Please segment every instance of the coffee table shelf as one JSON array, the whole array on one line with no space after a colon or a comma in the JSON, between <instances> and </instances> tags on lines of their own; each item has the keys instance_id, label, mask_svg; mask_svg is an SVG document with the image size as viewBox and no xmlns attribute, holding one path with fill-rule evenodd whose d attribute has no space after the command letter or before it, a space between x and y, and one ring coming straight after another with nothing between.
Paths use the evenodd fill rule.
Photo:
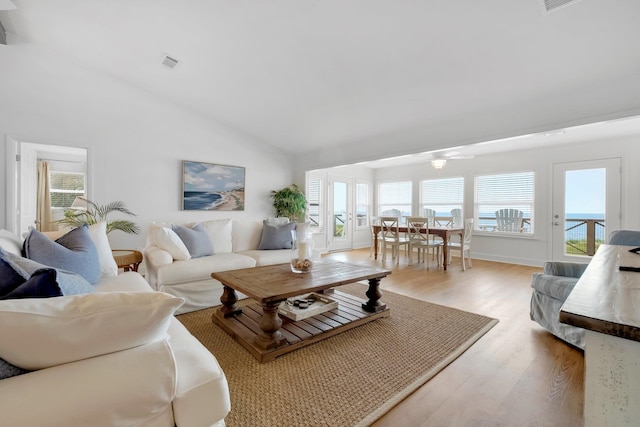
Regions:
<instances>
[{"instance_id":1,"label":"coffee table shelf","mask_svg":"<svg viewBox=\"0 0 640 427\"><path fill-rule=\"evenodd\" d=\"M376 313L366 312L361 305L367 301L339 291L335 291L330 294L331 298L338 300L338 308L298 321L293 321L283 316L280 329L287 342L278 347L270 349L262 349L254 343L256 339L262 332L260 325L263 314L262 307L256 303L252 303L247 306L242 307L242 313L232 317L225 318L222 312L218 310L214 312L213 321L234 338L260 362L268 362L279 356L372 321L376 319L389 316L390 309L386 308Z\"/></svg>"}]
</instances>

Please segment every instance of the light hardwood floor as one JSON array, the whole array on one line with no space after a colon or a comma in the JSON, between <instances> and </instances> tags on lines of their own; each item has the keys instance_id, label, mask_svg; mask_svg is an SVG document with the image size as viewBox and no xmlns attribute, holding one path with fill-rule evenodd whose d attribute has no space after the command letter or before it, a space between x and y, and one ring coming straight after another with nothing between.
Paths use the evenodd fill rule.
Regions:
<instances>
[{"instance_id":1,"label":"light hardwood floor","mask_svg":"<svg viewBox=\"0 0 640 427\"><path fill-rule=\"evenodd\" d=\"M359 264L383 265L393 273L381 281L382 292L391 291L415 298L497 318L500 322L461 356L375 423L373 427L498 426L583 426L584 366L583 352L552 336L529 318L529 307L531 274L541 268L473 260L473 267L462 272L459 258L453 258L447 272L432 265L428 271L423 264L408 264L407 258L402 256L398 267L388 256L385 264L369 257L369 248L328 254L332 259ZM388 363L394 363L391 354Z\"/></svg>"}]
</instances>

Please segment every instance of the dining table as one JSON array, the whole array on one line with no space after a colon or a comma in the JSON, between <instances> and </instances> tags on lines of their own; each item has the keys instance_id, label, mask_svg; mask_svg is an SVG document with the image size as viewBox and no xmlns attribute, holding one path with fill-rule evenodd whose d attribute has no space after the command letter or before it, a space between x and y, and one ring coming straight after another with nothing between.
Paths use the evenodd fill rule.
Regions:
<instances>
[{"instance_id":1,"label":"dining table","mask_svg":"<svg viewBox=\"0 0 640 427\"><path fill-rule=\"evenodd\" d=\"M462 242L464 235L464 227L450 226L435 226L428 228L428 234L438 236L443 239L443 267L445 271L447 270L448 248L448 243L451 236L459 235ZM373 231L374 259L377 260L378 252L378 235L382 229L382 225L373 225ZM403 233L408 233L408 226L398 226L398 232Z\"/></svg>"}]
</instances>

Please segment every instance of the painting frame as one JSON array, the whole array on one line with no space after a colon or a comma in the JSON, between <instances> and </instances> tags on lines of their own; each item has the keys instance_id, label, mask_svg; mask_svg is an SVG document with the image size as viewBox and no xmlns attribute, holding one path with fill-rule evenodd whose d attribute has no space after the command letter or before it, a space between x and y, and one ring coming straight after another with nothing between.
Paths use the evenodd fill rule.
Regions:
<instances>
[{"instance_id":1,"label":"painting frame","mask_svg":"<svg viewBox=\"0 0 640 427\"><path fill-rule=\"evenodd\" d=\"M245 197L245 181L246 171L245 167L195 161L182 160L182 186L181 209L187 211L199 210L204 211L244 211Z\"/></svg>"}]
</instances>

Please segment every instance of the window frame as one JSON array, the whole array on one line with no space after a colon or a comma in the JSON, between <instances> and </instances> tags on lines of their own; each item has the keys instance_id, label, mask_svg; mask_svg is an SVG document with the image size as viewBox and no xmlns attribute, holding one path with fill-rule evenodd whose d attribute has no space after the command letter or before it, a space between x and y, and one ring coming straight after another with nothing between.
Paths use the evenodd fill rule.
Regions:
<instances>
[{"instance_id":1,"label":"window frame","mask_svg":"<svg viewBox=\"0 0 640 427\"><path fill-rule=\"evenodd\" d=\"M465 178L463 174L459 176L455 176L438 178L425 178L420 180L419 185L419 198L420 202L419 205L421 209L420 216L424 214L425 209L429 208L438 211L436 207L446 207L450 209L447 215L436 215L436 224L438 225L447 226L452 224L453 219L450 212L451 209L458 208L464 213L465 189ZM446 203L428 203L424 200L425 192L424 186L426 182L447 181L451 181L454 180L459 180L462 182L458 185L461 191L459 203L454 201L452 202L447 201ZM437 218L440 218L444 216L451 217L446 224L438 221Z\"/></svg>"},{"instance_id":2,"label":"window frame","mask_svg":"<svg viewBox=\"0 0 640 427\"><path fill-rule=\"evenodd\" d=\"M379 182L377 185L377 202L376 209L379 216L386 216L382 214L383 210L401 208L400 223L405 224L405 218L412 215L413 201L413 180L409 179L404 180L391 180ZM396 202L392 201L388 202L382 199L382 186L391 185L393 184L408 184L409 188L408 194L409 198L409 203ZM403 209L400 207L408 207L408 210Z\"/></svg>"},{"instance_id":3,"label":"window frame","mask_svg":"<svg viewBox=\"0 0 640 427\"><path fill-rule=\"evenodd\" d=\"M54 208L64 208L62 209L70 208L72 204L76 197L86 197L87 189L87 180L86 173L82 172L63 170L57 170L51 169L49 172L49 196L51 200L51 207ZM82 177L83 186L82 190L78 190L59 188L53 188L52 185L54 181L53 176L54 174L65 175L78 175ZM58 206L54 204L54 194L75 194L74 198L68 206Z\"/></svg>"},{"instance_id":4,"label":"window frame","mask_svg":"<svg viewBox=\"0 0 640 427\"><path fill-rule=\"evenodd\" d=\"M474 231L488 235L515 237L531 238L535 237L535 214L536 192L536 174L535 170L522 170L518 171L476 174L474 177ZM529 191L531 199L527 201L522 199L522 193L517 194L513 193L502 199L495 199L490 202L483 200L479 200L479 179L490 177L501 177L514 176L517 175L529 175L530 187ZM523 224L524 231L515 232L507 231L497 231L495 223L495 214L491 217L479 215L482 210L494 212L499 209L510 208L522 210L525 214ZM493 221L495 224L486 224L487 221Z\"/></svg>"}]
</instances>

